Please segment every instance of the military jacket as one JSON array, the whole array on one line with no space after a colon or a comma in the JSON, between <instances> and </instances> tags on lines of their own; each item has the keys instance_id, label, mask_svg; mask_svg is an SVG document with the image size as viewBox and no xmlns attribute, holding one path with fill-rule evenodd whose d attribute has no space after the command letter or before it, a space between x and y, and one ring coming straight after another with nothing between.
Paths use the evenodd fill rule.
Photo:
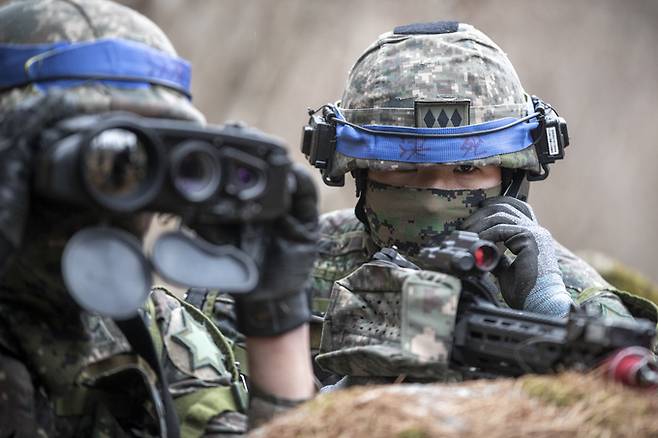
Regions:
<instances>
[{"instance_id":1,"label":"military jacket","mask_svg":"<svg viewBox=\"0 0 658 438\"><path fill-rule=\"evenodd\" d=\"M377 286L378 279L369 280L361 275L355 277L349 275L370 260L372 255L379 249L371 240L363 225L354 215L352 210L340 210L321 216L321 234L318 258L314 267L309 293L313 298L314 313L320 314L345 304L336 302L346 300L350 294L360 287L366 289ZM342 366L345 357L362 354L362 346L384 345L400 335L399 318L400 298L399 291L390 294L384 291L375 297L366 293L362 297L366 315L370 308L374 317L363 316L359 321L328 317L325 322L320 341L320 327L316 324L313 328L313 339L316 353L320 353L318 360L323 367L342 375L379 375L375 369L385 370L391 366L386 359L394 360L390 351L382 351L375 354L381 361L372 361L372 354L361 365L358 358L348 358L349 366ZM559 243L553 242L565 285L575 303L591 312L602 316L626 318L639 317L656 321L657 308L649 301L614 287L606 281L590 266ZM403 275L386 273L382 270L381 274L401 278L387 278L386 285L402 284ZM428 281L449 282L445 275L433 276L428 272ZM332 359L332 355L342 357L339 361ZM371 275L377 275L378 270L374 268ZM505 304L500 296L501 304Z\"/></svg>"},{"instance_id":2,"label":"military jacket","mask_svg":"<svg viewBox=\"0 0 658 438\"><path fill-rule=\"evenodd\" d=\"M28 280L14 271L4 278L0 293L0 436L39 436L94 437L159 436L162 422L162 396L157 375L142 355L133 350L125 335L113 320L80 310L65 295L64 291L52 284L44 284L37 275ZM231 436L246 432L246 390L234 361L230 343L201 312L159 287L151 292L142 314L166 376L183 437L212 436Z\"/></svg>"}]
</instances>

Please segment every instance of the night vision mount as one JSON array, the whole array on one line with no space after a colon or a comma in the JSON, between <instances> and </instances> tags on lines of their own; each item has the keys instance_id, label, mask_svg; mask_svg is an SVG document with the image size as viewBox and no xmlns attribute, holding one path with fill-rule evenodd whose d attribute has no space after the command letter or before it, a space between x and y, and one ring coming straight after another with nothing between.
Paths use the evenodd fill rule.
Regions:
<instances>
[{"instance_id":1,"label":"night vision mount","mask_svg":"<svg viewBox=\"0 0 658 438\"><path fill-rule=\"evenodd\" d=\"M564 149L570 144L568 130L566 120L558 115L554 108L537 97L533 95L531 98L535 112L538 116L539 126L533 133L533 141L538 159L543 172L538 174L529 172L526 178L530 181L537 181L546 179L549 174L549 165L556 161L564 158Z\"/></svg>"},{"instance_id":2,"label":"night vision mount","mask_svg":"<svg viewBox=\"0 0 658 438\"><path fill-rule=\"evenodd\" d=\"M309 123L303 128L301 146L301 151L307 158L310 164L321 171L324 183L330 186L344 186L345 180L344 175L331 175L332 161L335 156L337 145L336 124L345 124L366 132L374 132L367 127L359 126L338 118L336 114L337 110L333 104L327 104L316 110L309 110ZM536 96L531 96L534 112L514 123L535 119L539 122L537 128L532 131L533 141L531 145L535 148L538 160L542 170L538 173L532 172L527 172L527 180L532 181L545 180L549 174L549 165L556 161L564 158L564 150L569 144L569 138L566 120L560 117L551 105L546 103ZM425 133L416 135L417 140L422 142L425 138L443 138L454 137L455 134L430 134ZM492 129L468 134L475 136L491 133ZM378 131L378 135L394 135ZM414 133L406 135L414 138ZM398 131L395 135L402 135Z\"/></svg>"},{"instance_id":3,"label":"night vision mount","mask_svg":"<svg viewBox=\"0 0 658 438\"><path fill-rule=\"evenodd\" d=\"M333 176L329 175L329 171L331 167L331 161L335 155L336 143L336 115L333 109L333 105L328 104L322 107L318 110L309 109L309 124L303 127L302 135L301 148L302 153L306 156L310 164L321 171L323 181L326 185L341 187L345 184L345 175Z\"/></svg>"}]
</instances>

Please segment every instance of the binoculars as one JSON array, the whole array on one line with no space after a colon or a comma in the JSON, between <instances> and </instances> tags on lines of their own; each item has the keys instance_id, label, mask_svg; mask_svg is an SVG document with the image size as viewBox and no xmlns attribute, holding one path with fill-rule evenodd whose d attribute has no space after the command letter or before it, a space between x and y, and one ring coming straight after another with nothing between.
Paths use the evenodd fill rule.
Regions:
<instances>
[{"instance_id":1,"label":"binoculars","mask_svg":"<svg viewBox=\"0 0 658 438\"><path fill-rule=\"evenodd\" d=\"M204 126L187 121L147 118L128 113L114 113L80 116L64 120L45 130L40 136L33 184L38 195L61 201L98 208L104 212L117 215L145 211L172 213L182 216L187 221L209 223L237 223L266 221L280 216L288 210L290 202L289 172L291 163L283 143L256 130L236 124L217 126Z\"/></svg>"}]
</instances>

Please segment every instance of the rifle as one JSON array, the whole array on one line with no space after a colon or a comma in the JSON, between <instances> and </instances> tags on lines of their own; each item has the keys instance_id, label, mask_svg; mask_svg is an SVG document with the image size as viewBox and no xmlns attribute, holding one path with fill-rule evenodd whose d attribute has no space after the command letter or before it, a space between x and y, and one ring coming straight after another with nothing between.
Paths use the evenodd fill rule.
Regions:
<instances>
[{"instance_id":1,"label":"rifle","mask_svg":"<svg viewBox=\"0 0 658 438\"><path fill-rule=\"evenodd\" d=\"M610 374L620 381L640 386L658 386L658 369L651 351L656 333L656 324L647 320L637 319L603 318L575 308L566 319L502 307L496 298L497 287L487 274L498 266L500 254L494 243L480 239L474 232L454 231L439 247L422 249L417 259L424 268L457 276L463 284L458 307L450 363L451 368L462 372L466 378L489 378L501 376L518 376L528 373L546 374L565 369L587 370L605 363ZM376 259L389 261L403 267L418 267L398 254L395 249L387 248L375 255Z\"/></svg>"}]
</instances>

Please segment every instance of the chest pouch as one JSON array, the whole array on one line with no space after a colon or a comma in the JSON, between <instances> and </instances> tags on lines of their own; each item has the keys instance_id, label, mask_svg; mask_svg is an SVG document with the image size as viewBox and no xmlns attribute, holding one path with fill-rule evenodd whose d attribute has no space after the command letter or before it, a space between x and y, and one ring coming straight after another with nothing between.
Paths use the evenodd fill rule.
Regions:
<instances>
[{"instance_id":1,"label":"chest pouch","mask_svg":"<svg viewBox=\"0 0 658 438\"><path fill-rule=\"evenodd\" d=\"M461 292L461 283L458 278L442 273L404 268L383 261L373 261L362 266L348 276L336 282L333 288L330 303L325 316L319 355L315 359L321 367L341 375L364 376L398 376L403 374L409 377L445 380L458 375L448 368L458 303Z\"/></svg>"}]
</instances>

